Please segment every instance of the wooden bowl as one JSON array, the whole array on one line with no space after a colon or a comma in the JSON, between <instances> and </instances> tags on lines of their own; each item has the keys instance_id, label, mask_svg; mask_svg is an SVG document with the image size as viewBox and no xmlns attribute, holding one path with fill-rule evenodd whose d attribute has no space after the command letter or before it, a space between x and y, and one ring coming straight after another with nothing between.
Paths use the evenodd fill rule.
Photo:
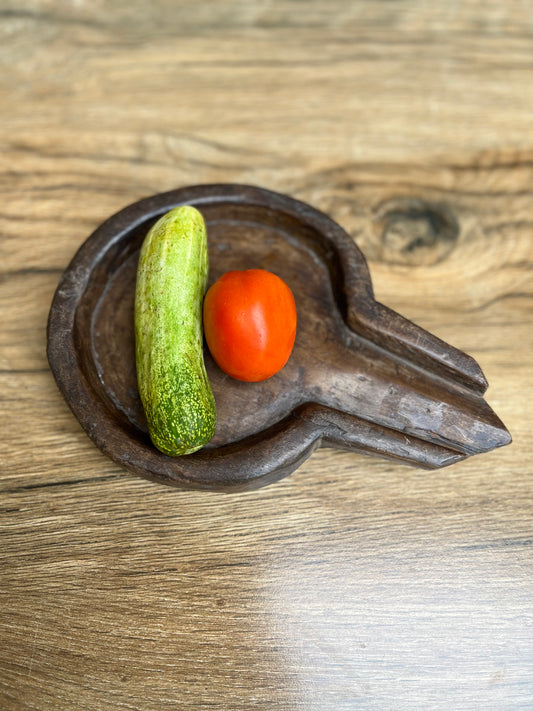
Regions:
<instances>
[{"instance_id":1,"label":"wooden bowl","mask_svg":"<svg viewBox=\"0 0 533 711\"><path fill-rule=\"evenodd\" d=\"M48 358L59 388L83 428L100 449L124 468L158 482L184 487L230 491L257 488L292 473L320 444L379 455L428 468L443 466L511 441L507 430L481 397L487 385L479 366L470 358L375 301L366 261L350 237L330 218L302 202L257 187L221 184L188 187L140 200L108 219L82 245L60 280L50 311L48 325ZM214 438L202 451L174 459L157 451L150 442L137 388L134 351L133 308L138 251L148 230L163 213L181 204L192 204L201 211L207 223L211 282L230 269L264 268L281 276L293 291L299 315L295 349L283 371L261 383L242 383L222 374L205 348L206 366L216 399L218 422Z\"/></svg>"}]
</instances>

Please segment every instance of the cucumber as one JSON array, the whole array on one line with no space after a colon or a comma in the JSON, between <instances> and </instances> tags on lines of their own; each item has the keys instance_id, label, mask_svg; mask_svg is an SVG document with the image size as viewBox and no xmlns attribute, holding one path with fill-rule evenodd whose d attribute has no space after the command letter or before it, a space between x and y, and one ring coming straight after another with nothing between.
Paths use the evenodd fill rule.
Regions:
<instances>
[{"instance_id":1,"label":"cucumber","mask_svg":"<svg viewBox=\"0 0 533 711\"><path fill-rule=\"evenodd\" d=\"M146 416L150 437L154 445L165 454L175 456L190 454L204 446L213 436L216 424L216 405L205 367L203 355L202 304L207 284L208 266L207 236L205 222L200 212L192 206L182 206L171 210L158 220L147 234L142 245L137 270L134 314L136 361L138 388Z\"/></svg>"}]
</instances>

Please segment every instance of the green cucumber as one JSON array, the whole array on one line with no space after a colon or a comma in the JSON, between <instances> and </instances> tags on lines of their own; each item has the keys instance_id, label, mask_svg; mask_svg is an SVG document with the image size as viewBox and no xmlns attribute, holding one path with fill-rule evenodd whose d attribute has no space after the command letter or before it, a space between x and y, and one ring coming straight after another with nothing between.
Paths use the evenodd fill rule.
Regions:
<instances>
[{"instance_id":1,"label":"green cucumber","mask_svg":"<svg viewBox=\"0 0 533 711\"><path fill-rule=\"evenodd\" d=\"M191 454L204 446L213 436L216 424L216 409L214 397L205 368L203 352L202 304L207 284L208 268L207 234L204 220L200 212L192 206L182 206L171 210L158 220L150 230L142 244L137 271L134 317L137 377L140 396L143 405L152 442L162 452L171 456Z\"/></svg>"}]
</instances>

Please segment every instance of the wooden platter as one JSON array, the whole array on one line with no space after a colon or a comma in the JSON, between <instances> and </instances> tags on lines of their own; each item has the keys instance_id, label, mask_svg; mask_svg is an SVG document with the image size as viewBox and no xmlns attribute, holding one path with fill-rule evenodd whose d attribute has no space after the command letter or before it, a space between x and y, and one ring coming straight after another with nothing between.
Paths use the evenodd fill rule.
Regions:
<instances>
[{"instance_id":1,"label":"wooden platter","mask_svg":"<svg viewBox=\"0 0 533 711\"><path fill-rule=\"evenodd\" d=\"M51 307L48 324L48 358L58 386L77 419L96 445L117 463L135 473L161 483L192 488L232 491L261 487L293 472L319 446L332 446L385 457L429 469L440 467L511 442L506 428L483 399L487 383L476 361L375 301L367 263L351 238L334 221L310 206L289 197L252 186L221 184L188 187L140 200L108 219L81 246L60 281ZM166 211L183 203L197 206L207 222L210 263L210 284L229 269L265 268L280 275L292 289L298 310L298 329L294 351L283 371L261 383L241 383L222 374L205 348L206 365L217 403L218 425L213 439L202 451L175 459L158 452L150 442L137 389L134 351L133 306L138 250L149 228Z\"/></svg>"}]
</instances>

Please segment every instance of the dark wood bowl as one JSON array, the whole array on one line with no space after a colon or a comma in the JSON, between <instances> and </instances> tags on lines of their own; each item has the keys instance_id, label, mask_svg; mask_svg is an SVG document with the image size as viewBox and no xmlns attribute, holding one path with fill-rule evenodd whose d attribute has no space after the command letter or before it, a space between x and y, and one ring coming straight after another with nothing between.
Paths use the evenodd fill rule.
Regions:
<instances>
[{"instance_id":1,"label":"dark wood bowl","mask_svg":"<svg viewBox=\"0 0 533 711\"><path fill-rule=\"evenodd\" d=\"M333 446L387 457L426 468L439 467L510 442L510 435L482 397L487 384L476 362L375 301L365 258L348 235L327 216L300 201L256 187L233 185L203 185L180 189L141 200L108 219L81 246L60 281L50 311L48 325L48 359L59 388L83 428L99 448L121 466L152 480L182 487L233 491L260 487L293 472L318 446ZM274 272L287 282L294 294L299 315L295 348L284 370L262 383L242 383L222 374L205 348L206 365L217 403L218 424L213 440L199 452L175 459L162 454L150 442L137 389L134 351L133 310L136 270L140 246L151 225L165 212L180 204L195 204L207 222L210 262L210 284L230 269L264 268Z\"/></svg>"}]
</instances>

